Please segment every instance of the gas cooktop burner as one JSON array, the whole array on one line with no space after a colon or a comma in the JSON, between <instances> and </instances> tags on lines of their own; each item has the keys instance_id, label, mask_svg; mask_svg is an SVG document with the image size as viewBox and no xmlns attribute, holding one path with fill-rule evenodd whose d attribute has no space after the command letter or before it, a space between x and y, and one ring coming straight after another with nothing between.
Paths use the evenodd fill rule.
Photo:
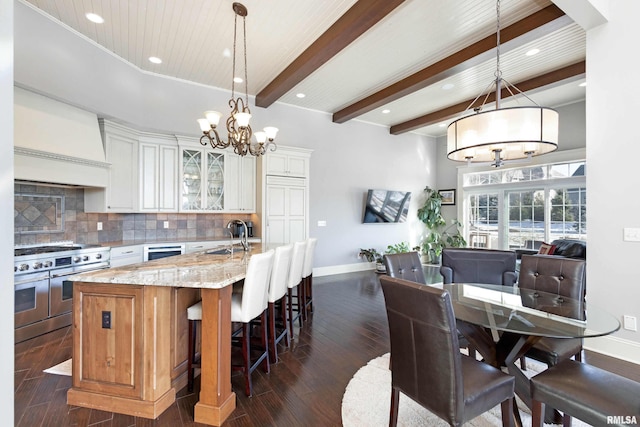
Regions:
<instances>
[{"instance_id":1,"label":"gas cooktop burner","mask_svg":"<svg viewBox=\"0 0 640 427\"><path fill-rule=\"evenodd\" d=\"M81 249L81 246L39 246L37 247L32 247L18 248L14 249L14 256L20 256L42 254Z\"/></svg>"}]
</instances>

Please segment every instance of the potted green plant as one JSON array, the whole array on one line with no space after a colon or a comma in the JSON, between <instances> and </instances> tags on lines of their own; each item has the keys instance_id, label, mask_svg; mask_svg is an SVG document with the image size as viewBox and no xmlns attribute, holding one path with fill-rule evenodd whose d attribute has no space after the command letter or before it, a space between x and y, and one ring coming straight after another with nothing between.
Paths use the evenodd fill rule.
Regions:
<instances>
[{"instance_id":1,"label":"potted green plant","mask_svg":"<svg viewBox=\"0 0 640 427\"><path fill-rule=\"evenodd\" d=\"M376 262L376 271L385 273L386 269L383 262L382 254L377 251L377 250L373 248L367 249L362 249L361 247L358 257L363 258L368 262Z\"/></svg>"},{"instance_id":2,"label":"potted green plant","mask_svg":"<svg viewBox=\"0 0 640 427\"><path fill-rule=\"evenodd\" d=\"M392 245L388 245L387 250L384 252L387 254L394 254L401 253L410 252L409 246L408 242L402 242Z\"/></svg>"},{"instance_id":3,"label":"potted green plant","mask_svg":"<svg viewBox=\"0 0 640 427\"><path fill-rule=\"evenodd\" d=\"M442 202L442 198L438 191L434 190L427 186L424 190L426 198L422 206L418 209L417 214L418 218L425 224L427 231L426 235L423 237L421 245L417 247L424 256L425 254L430 264L439 264L440 256L444 247L466 247L466 242L460 232L459 227L462 225L454 218L448 226L441 212Z\"/></svg>"}]
</instances>

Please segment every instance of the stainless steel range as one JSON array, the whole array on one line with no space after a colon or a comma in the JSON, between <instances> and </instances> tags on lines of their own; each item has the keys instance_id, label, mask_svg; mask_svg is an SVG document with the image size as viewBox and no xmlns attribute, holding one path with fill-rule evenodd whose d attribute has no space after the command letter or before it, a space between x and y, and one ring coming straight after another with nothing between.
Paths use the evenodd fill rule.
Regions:
<instances>
[{"instance_id":1,"label":"stainless steel range","mask_svg":"<svg viewBox=\"0 0 640 427\"><path fill-rule=\"evenodd\" d=\"M65 281L69 276L83 272L109 268L110 248L96 245L82 245L71 242L58 242L53 244L39 245L16 246L14 252L15 316L15 343L20 342L56 329L70 325L72 321L72 282Z\"/></svg>"}]
</instances>

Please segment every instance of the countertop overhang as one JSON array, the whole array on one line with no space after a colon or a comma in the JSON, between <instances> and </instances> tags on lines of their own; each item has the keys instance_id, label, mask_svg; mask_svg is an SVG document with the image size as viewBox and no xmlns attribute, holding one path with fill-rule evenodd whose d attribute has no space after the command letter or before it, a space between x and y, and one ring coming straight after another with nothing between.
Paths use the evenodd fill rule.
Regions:
<instances>
[{"instance_id":1,"label":"countertop overhang","mask_svg":"<svg viewBox=\"0 0 640 427\"><path fill-rule=\"evenodd\" d=\"M245 278L249 258L254 254L262 253L275 248L282 244L271 244L253 243L250 251L236 250L230 255L211 254L206 251L164 258L146 262L80 274L72 276L67 280L80 282L156 286L200 288L223 288Z\"/></svg>"}]
</instances>

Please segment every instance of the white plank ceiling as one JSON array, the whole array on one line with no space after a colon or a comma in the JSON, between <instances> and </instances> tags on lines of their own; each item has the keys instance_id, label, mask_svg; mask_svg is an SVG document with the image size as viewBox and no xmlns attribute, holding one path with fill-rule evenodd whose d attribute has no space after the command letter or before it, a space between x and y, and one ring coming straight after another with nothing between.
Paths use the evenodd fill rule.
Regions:
<instances>
[{"instance_id":1,"label":"white plank ceiling","mask_svg":"<svg viewBox=\"0 0 640 427\"><path fill-rule=\"evenodd\" d=\"M232 50L234 17L231 0L21 0L142 70L231 90L232 58L223 54ZM333 113L418 71L495 32L496 28L496 5L494 0L406 0L374 26L278 99L278 101L310 109ZM248 10L246 21L248 52L248 89L250 95L256 95L355 4L357 0L241 0ZM484 90L494 77L496 62L495 57L386 105L363 114L355 118L387 127L475 97ZM586 59L585 32L576 24L571 24L501 55L502 76L513 84ZM537 102L552 107L584 99L586 89L576 86L585 79L579 78L529 95ZM505 27L550 5L550 0L501 0L501 28ZM413 132L435 136L444 134L445 128L432 123ZM100 24L91 23L85 16L89 11L102 16L106 22ZM538 55L526 56L526 52L534 48L541 49ZM161 58L162 64L149 63L150 56ZM239 57L238 74L243 75L242 61ZM444 83L454 84L452 89L442 90ZM305 98L297 98L297 93L305 93ZM243 51L239 40L237 52ZM382 109L391 111L382 115Z\"/></svg>"}]
</instances>

